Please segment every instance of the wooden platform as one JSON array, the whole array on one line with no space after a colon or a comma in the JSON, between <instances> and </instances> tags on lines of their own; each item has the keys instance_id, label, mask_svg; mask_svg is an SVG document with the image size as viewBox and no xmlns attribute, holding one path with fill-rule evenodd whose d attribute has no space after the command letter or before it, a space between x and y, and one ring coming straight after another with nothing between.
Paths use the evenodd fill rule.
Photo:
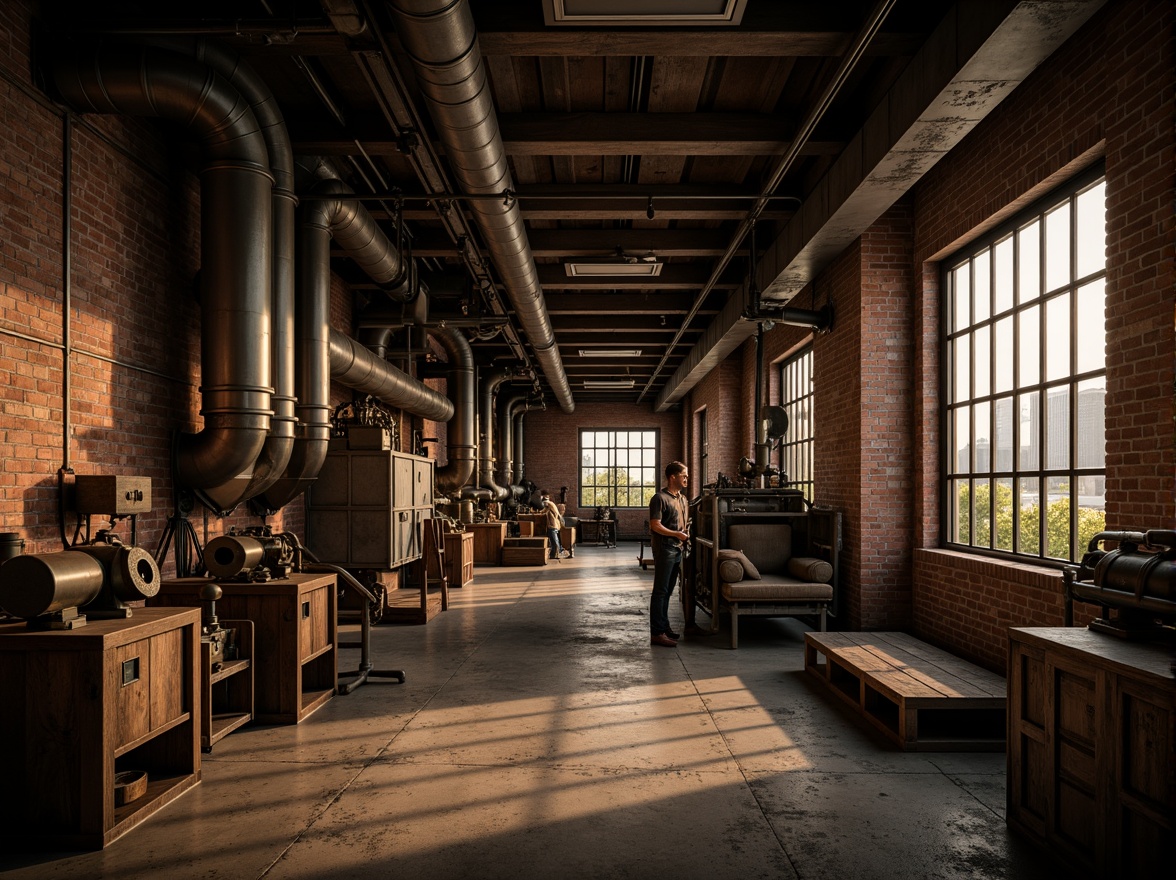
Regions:
<instances>
[{"instance_id":1,"label":"wooden platform","mask_svg":"<svg viewBox=\"0 0 1176 880\"><path fill-rule=\"evenodd\" d=\"M805 668L905 751L1004 751L1006 727L1006 679L902 633L888 632L806 632Z\"/></svg>"}]
</instances>

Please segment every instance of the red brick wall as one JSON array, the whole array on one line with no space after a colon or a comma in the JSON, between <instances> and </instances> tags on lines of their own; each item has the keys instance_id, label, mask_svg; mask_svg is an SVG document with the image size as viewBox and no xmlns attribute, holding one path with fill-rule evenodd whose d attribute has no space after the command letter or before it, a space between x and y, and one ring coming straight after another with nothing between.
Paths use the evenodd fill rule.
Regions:
<instances>
[{"instance_id":1,"label":"red brick wall","mask_svg":"<svg viewBox=\"0 0 1176 880\"><path fill-rule=\"evenodd\" d=\"M912 528L910 494L913 483L911 450L913 367L911 248L911 209L904 202L888 211L861 239L861 388L861 462L860 599L861 627L868 629L901 629L909 625L911 610L910 576Z\"/></svg>"},{"instance_id":2,"label":"red brick wall","mask_svg":"<svg viewBox=\"0 0 1176 880\"><path fill-rule=\"evenodd\" d=\"M32 3L0 5L0 101L7 124L0 131L0 365L10 380L0 387L0 530L20 533L27 554L61 550L58 510L58 470L67 462L77 474L134 474L152 478L153 510L137 519L138 544L152 551L157 546L173 506L170 453L173 431L200 431L200 310L196 295L199 260L199 184L188 160L190 145L176 146L171 129L148 120L90 115L72 117L70 183L72 201L69 392L69 416L65 413L62 306L65 286L62 205L67 170L63 166L65 121L59 110L32 84L28 56ZM202 541L255 520L243 507L224 520L197 510L192 517ZM331 287L333 324L350 332L351 296L337 278ZM277 528L301 529L304 518L300 499L269 521ZM351 395L334 386L333 404ZM128 540L130 527L123 523L117 530ZM165 575L175 569L170 558L164 566Z\"/></svg>"},{"instance_id":3,"label":"red brick wall","mask_svg":"<svg viewBox=\"0 0 1176 880\"><path fill-rule=\"evenodd\" d=\"M707 415L708 454L707 467L707 481L714 483L720 473L732 478L737 477L737 468L740 457L751 454L742 444L745 398L740 351L736 351L695 386L687 397L685 409L694 415L704 407ZM698 477L689 489L692 498L701 491L700 441L695 435L697 428L696 420L692 418L690 428L691 458L688 462Z\"/></svg>"},{"instance_id":4,"label":"red brick wall","mask_svg":"<svg viewBox=\"0 0 1176 880\"><path fill-rule=\"evenodd\" d=\"M1061 51L1047 61L924 180L915 191L915 257L921 310L918 337L925 350L918 366L923 384L915 419L924 430L915 505L927 512L937 489L938 400L933 401L938 296L935 263L971 237L1077 172L1092 156L1105 155L1107 182L1107 528L1172 528L1176 514L1176 445L1173 441L1174 313L1176 306L1172 209L1176 168L1176 61L1173 37L1176 13L1169 2L1108 3ZM1006 626L1061 624L1060 581L1054 573L1031 572L940 552L918 553L914 570L914 621L917 632L963 655L1003 669ZM938 523L925 522L916 534L921 545L932 548L938 540Z\"/></svg>"},{"instance_id":5,"label":"red brick wall","mask_svg":"<svg viewBox=\"0 0 1176 880\"><path fill-rule=\"evenodd\" d=\"M682 433L682 414L676 411L654 413L647 406L598 403L580 403L570 415L557 407L528 412L525 423L525 453L526 477L557 496L561 486L569 486L567 514L591 518L592 510L579 510L579 432L583 429L660 429L660 455L659 486L661 482L661 470L672 460L687 460ZM643 535L643 527L648 521L647 510L617 509L618 531L621 538L637 539Z\"/></svg>"}]
</instances>

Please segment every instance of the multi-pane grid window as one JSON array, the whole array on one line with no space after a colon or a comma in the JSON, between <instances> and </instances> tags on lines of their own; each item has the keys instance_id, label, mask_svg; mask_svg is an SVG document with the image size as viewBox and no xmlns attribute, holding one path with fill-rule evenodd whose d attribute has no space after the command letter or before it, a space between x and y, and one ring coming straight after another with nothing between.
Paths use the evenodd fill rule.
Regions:
<instances>
[{"instance_id":1,"label":"multi-pane grid window","mask_svg":"<svg viewBox=\"0 0 1176 880\"><path fill-rule=\"evenodd\" d=\"M580 431L580 507L585 508L603 506L615 508L646 507L658 488L658 433L657 429L633 430L590 429Z\"/></svg>"},{"instance_id":2,"label":"multi-pane grid window","mask_svg":"<svg viewBox=\"0 0 1176 880\"><path fill-rule=\"evenodd\" d=\"M945 375L946 425L945 535L947 543L1052 560L1077 561L1093 535L1104 528L1105 466L1104 430L1105 380L1105 181L1087 179L1049 197L988 238L945 262Z\"/></svg>"},{"instance_id":3,"label":"multi-pane grid window","mask_svg":"<svg viewBox=\"0 0 1176 880\"><path fill-rule=\"evenodd\" d=\"M809 501L813 500L813 355L811 343L801 351L785 360L781 366L781 403L788 415L788 430L781 443L780 452L781 485L801 490Z\"/></svg>"}]
</instances>

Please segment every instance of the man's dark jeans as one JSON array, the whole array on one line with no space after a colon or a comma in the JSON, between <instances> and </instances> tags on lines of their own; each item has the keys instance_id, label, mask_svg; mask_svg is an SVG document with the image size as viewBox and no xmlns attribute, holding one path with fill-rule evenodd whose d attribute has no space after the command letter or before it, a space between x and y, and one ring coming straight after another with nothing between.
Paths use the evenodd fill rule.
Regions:
<instances>
[{"instance_id":1,"label":"man's dark jeans","mask_svg":"<svg viewBox=\"0 0 1176 880\"><path fill-rule=\"evenodd\" d=\"M682 549L675 540L674 546L665 546L654 555L654 581L650 604L650 636L662 635L671 629L668 617L670 599L684 558Z\"/></svg>"}]
</instances>

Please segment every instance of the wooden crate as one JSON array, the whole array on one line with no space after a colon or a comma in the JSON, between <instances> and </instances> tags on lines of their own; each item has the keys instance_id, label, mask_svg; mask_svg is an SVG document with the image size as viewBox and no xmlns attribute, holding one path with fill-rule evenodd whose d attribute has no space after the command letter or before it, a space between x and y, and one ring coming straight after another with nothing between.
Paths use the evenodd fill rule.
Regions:
<instances>
[{"instance_id":1,"label":"wooden crate","mask_svg":"<svg viewBox=\"0 0 1176 880\"><path fill-rule=\"evenodd\" d=\"M295 574L286 579L258 583L219 582L224 594L217 602L217 616L251 620L255 626L254 683L255 720L262 723L298 723L330 699L335 693L337 670L337 608L335 575ZM163 580L157 595L149 600L149 604L164 606L200 605L199 590L208 581L200 577Z\"/></svg>"},{"instance_id":2,"label":"wooden crate","mask_svg":"<svg viewBox=\"0 0 1176 880\"><path fill-rule=\"evenodd\" d=\"M1006 687L1004 678L902 633L886 632L852 633L806 632L805 669L905 751L1003 751L1006 726Z\"/></svg>"},{"instance_id":3,"label":"wooden crate","mask_svg":"<svg viewBox=\"0 0 1176 880\"><path fill-rule=\"evenodd\" d=\"M503 565L526 566L547 565L548 541L546 537L534 537L506 538L502 553Z\"/></svg>"},{"instance_id":4,"label":"wooden crate","mask_svg":"<svg viewBox=\"0 0 1176 880\"><path fill-rule=\"evenodd\" d=\"M1079 873L1108 877L1159 877L1171 874L1170 853L1176 810L1176 682L1170 670L1171 654L1164 646L1129 642L1106 634L1073 628L1013 628L1009 634L1009 686L1007 820L1011 827L1036 841Z\"/></svg>"},{"instance_id":5,"label":"wooden crate","mask_svg":"<svg viewBox=\"0 0 1176 880\"><path fill-rule=\"evenodd\" d=\"M22 623L0 624L0 700L4 720L0 727L0 750L11 762L0 804L0 838L3 850L44 846L60 850L105 847L200 781L200 610L144 608L125 620L93 620L75 630L31 631ZM146 771L147 793L123 805L115 805L115 772Z\"/></svg>"},{"instance_id":6,"label":"wooden crate","mask_svg":"<svg viewBox=\"0 0 1176 880\"><path fill-rule=\"evenodd\" d=\"M471 523L466 525L467 530L472 531L474 536L474 564L501 565L503 544L507 530L507 522L496 521L484 523Z\"/></svg>"}]
</instances>

